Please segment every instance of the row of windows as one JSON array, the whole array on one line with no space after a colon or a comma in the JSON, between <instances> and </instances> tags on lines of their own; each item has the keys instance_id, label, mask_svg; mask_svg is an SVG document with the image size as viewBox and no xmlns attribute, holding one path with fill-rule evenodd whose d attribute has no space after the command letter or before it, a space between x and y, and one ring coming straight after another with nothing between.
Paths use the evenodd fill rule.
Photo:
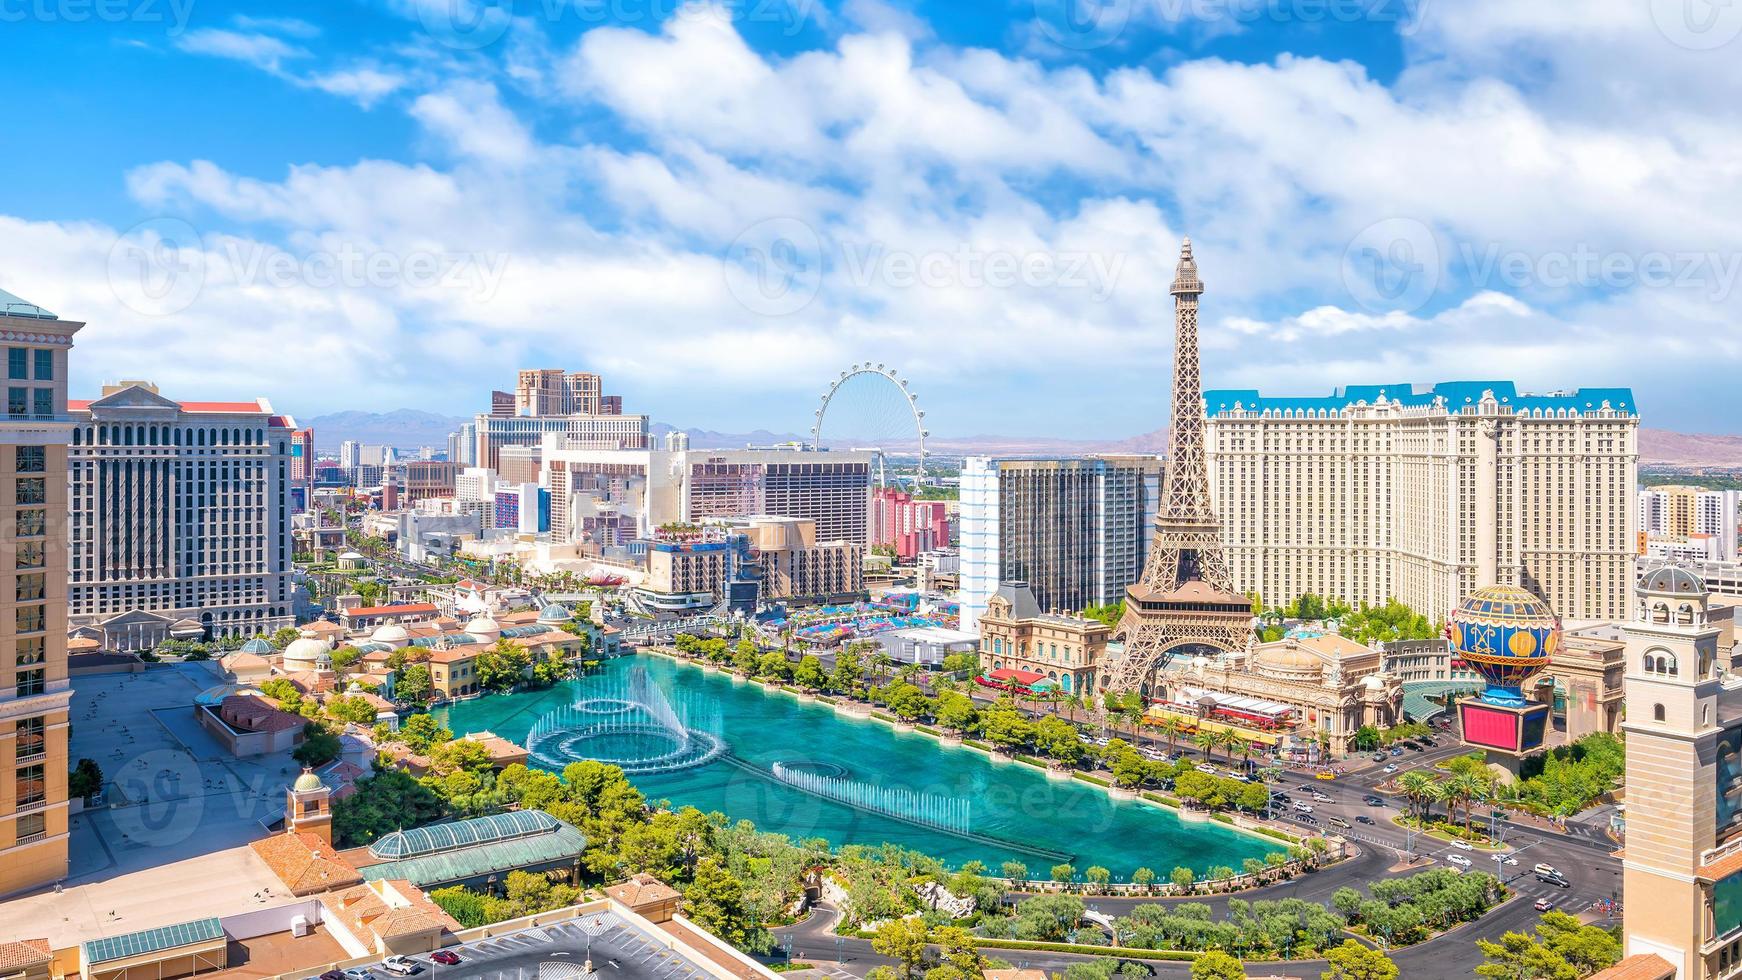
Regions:
<instances>
[{"instance_id":1,"label":"row of windows","mask_svg":"<svg viewBox=\"0 0 1742 980\"><path fill-rule=\"evenodd\" d=\"M7 377L11 380L29 380L50 381L54 380L54 352L49 349L36 349L12 347L7 349ZM34 360L34 374L27 372Z\"/></svg>"},{"instance_id":2,"label":"row of windows","mask_svg":"<svg viewBox=\"0 0 1742 980\"><path fill-rule=\"evenodd\" d=\"M7 413L9 417L16 418L36 417L41 418L52 418L55 414L55 391L52 387L46 388L37 388L21 386L8 386L7 391Z\"/></svg>"},{"instance_id":3,"label":"row of windows","mask_svg":"<svg viewBox=\"0 0 1742 980\"><path fill-rule=\"evenodd\" d=\"M190 428L152 424L101 424L75 427L71 444L91 446L184 446L192 447L221 446L267 446L265 429L204 427ZM279 453L288 453L287 445L281 441L276 448Z\"/></svg>"}]
</instances>

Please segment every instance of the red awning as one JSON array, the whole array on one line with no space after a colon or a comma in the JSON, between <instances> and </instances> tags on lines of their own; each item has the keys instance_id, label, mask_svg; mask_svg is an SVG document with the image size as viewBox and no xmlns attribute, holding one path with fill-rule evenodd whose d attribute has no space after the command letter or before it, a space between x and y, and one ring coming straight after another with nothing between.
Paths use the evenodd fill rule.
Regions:
<instances>
[{"instance_id":1,"label":"red awning","mask_svg":"<svg viewBox=\"0 0 1742 980\"><path fill-rule=\"evenodd\" d=\"M1004 681L1013 681L1022 685L1028 686L1044 679L1045 675L1040 673L1011 668L1001 668L993 671L989 676L993 679Z\"/></svg>"}]
</instances>

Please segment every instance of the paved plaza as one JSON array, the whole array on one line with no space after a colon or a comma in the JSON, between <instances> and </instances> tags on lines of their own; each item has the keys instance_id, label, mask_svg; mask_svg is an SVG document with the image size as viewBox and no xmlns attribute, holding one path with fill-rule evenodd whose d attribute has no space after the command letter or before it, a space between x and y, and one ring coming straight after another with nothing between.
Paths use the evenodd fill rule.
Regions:
<instances>
[{"instance_id":1,"label":"paved plaza","mask_svg":"<svg viewBox=\"0 0 1742 980\"><path fill-rule=\"evenodd\" d=\"M280 883L245 845L266 835L265 825L281 814L284 790L299 769L287 753L238 761L198 725L191 702L198 693L223 681L214 663L156 666L141 673L100 674L74 677L70 759L91 758L103 768L105 781L103 804L71 819L71 868L60 892L46 890L0 904L0 936L48 936L57 944L283 903L287 894L265 901Z\"/></svg>"}]
</instances>

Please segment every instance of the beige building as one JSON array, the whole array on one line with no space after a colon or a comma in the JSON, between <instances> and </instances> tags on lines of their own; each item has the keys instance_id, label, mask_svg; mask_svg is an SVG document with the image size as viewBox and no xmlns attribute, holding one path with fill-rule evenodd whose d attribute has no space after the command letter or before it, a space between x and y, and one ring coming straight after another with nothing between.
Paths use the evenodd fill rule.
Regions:
<instances>
[{"instance_id":1,"label":"beige building","mask_svg":"<svg viewBox=\"0 0 1742 980\"><path fill-rule=\"evenodd\" d=\"M1171 661L1158 675L1163 703L1150 713L1192 714L1238 727L1248 721L1274 730L1274 737L1255 739L1285 751L1309 752L1314 745L1326 746L1334 757L1350 753L1356 731L1364 725L1384 728L1402 721L1402 681L1384 670L1383 652L1334 634L1286 638L1211 659L1203 657Z\"/></svg>"},{"instance_id":2,"label":"beige building","mask_svg":"<svg viewBox=\"0 0 1742 980\"><path fill-rule=\"evenodd\" d=\"M0 421L0 656L0 896L42 886L65 878L68 868L68 739L70 688L67 659L67 448L73 426L67 416L66 382L72 337L85 324L62 319L0 290L0 345L6 349L6 415Z\"/></svg>"},{"instance_id":3,"label":"beige building","mask_svg":"<svg viewBox=\"0 0 1742 980\"><path fill-rule=\"evenodd\" d=\"M1042 610L1027 582L1005 582L991 595L978 621L981 657L989 673L1012 671L1043 675L1061 690L1073 694L1093 694L1111 628L1101 621L1053 611Z\"/></svg>"},{"instance_id":4,"label":"beige building","mask_svg":"<svg viewBox=\"0 0 1742 980\"><path fill-rule=\"evenodd\" d=\"M761 596L765 599L804 599L820 601L862 593L865 589L863 545L846 541L817 542L816 522L812 519L760 516L749 519L740 526L754 552L760 556Z\"/></svg>"},{"instance_id":5,"label":"beige building","mask_svg":"<svg viewBox=\"0 0 1742 980\"><path fill-rule=\"evenodd\" d=\"M1726 670L1718 657L1719 630L1709 622L1706 585L1686 570L1662 567L1645 576L1635 591L1625 632L1627 720L1621 725L1626 737L1627 827L1623 862L1625 954L1661 956L1685 980L1732 977L1742 971L1742 678Z\"/></svg>"},{"instance_id":6,"label":"beige building","mask_svg":"<svg viewBox=\"0 0 1742 980\"><path fill-rule=\"evenodd\" d=\"M1431 617L1442 618L1465 595L1487 584L1522 585L1574 623L1621 619L1636 548L1637 408L1628 389L1589 389L1540 396L1519 393L1510 382L1453 382L1422 390L1409 385L1353 387L1329 398L1272 398L1251 390L1207 391L1206 449L1211 486L1234 581L1276 606L1307 592L1375 606L1394 598Z\"/></svg>"}]
</instances>

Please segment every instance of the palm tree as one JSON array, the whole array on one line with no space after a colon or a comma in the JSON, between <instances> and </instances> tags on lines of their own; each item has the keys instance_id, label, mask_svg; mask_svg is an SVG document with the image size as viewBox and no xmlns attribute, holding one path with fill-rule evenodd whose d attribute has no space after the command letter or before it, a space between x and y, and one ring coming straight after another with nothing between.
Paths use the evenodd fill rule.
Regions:
<instances>
[{"instance_id":1,"label":"palm tree","mask_svg":"<svg viewBox=\"0 0 1742 980\"><path fill-rule=\"evenodd\" d=\"M1220 736L1217 732L1201 729L1192 736L1191 742L1203 752L1207 761L1213 761L1213 750L1222 743Z\"/></svg>"},{"instance_id":2,"label":"palm tree","mask_svg":"<svg viewBox=\"0 0 1742 980\"><path fill-rule=\"evenodd\" d=\"M1465 810L1464 829L1469 830L1474 800L1484 792L1483 782L1472 773L1464 772L1453 776L1444 783L1443 788L1450 805L1449 818L1456 821L1456 806L1461 803Z\"/></svg>"},{"instance_id":3,"label":"palm tree","mask_svg":"<svg viewBox=\"0 0 1742 980\"><path fill-rule=\"evenodd\" d=\"M1176 755L1177 742L1186 727L1180 719L1172 715L1167 715L1157 724L1167 742L1170 756Z\"/></svg>"},{"instance_id":4,"label":"palm tree","mask_svg":"<svg viewBox=\"0 0 1742 980\"><path fill-rule=\"evenodd\" d=\"M1250 768L1250 759L1257 748L1253 743L1231 731L1227 734L1234 739L1230 746L1233 751L1237 751L1241 758L1243 771Z\"/></svg>"},{"instance_id":5,"label":"palm tree","mask_svg":"<svg viewBox=\"0 0 1742 980\"><path fill-rule=\"evenodd\" d=\"M1433 776L1422 770L1412 770L1399 776L1396 783L1404 793L1409 803L1409 808L1412 816L1418 815L1417 811L1427 794L1429 787L1434 784Z\"/></svg>"}]
</instances>

